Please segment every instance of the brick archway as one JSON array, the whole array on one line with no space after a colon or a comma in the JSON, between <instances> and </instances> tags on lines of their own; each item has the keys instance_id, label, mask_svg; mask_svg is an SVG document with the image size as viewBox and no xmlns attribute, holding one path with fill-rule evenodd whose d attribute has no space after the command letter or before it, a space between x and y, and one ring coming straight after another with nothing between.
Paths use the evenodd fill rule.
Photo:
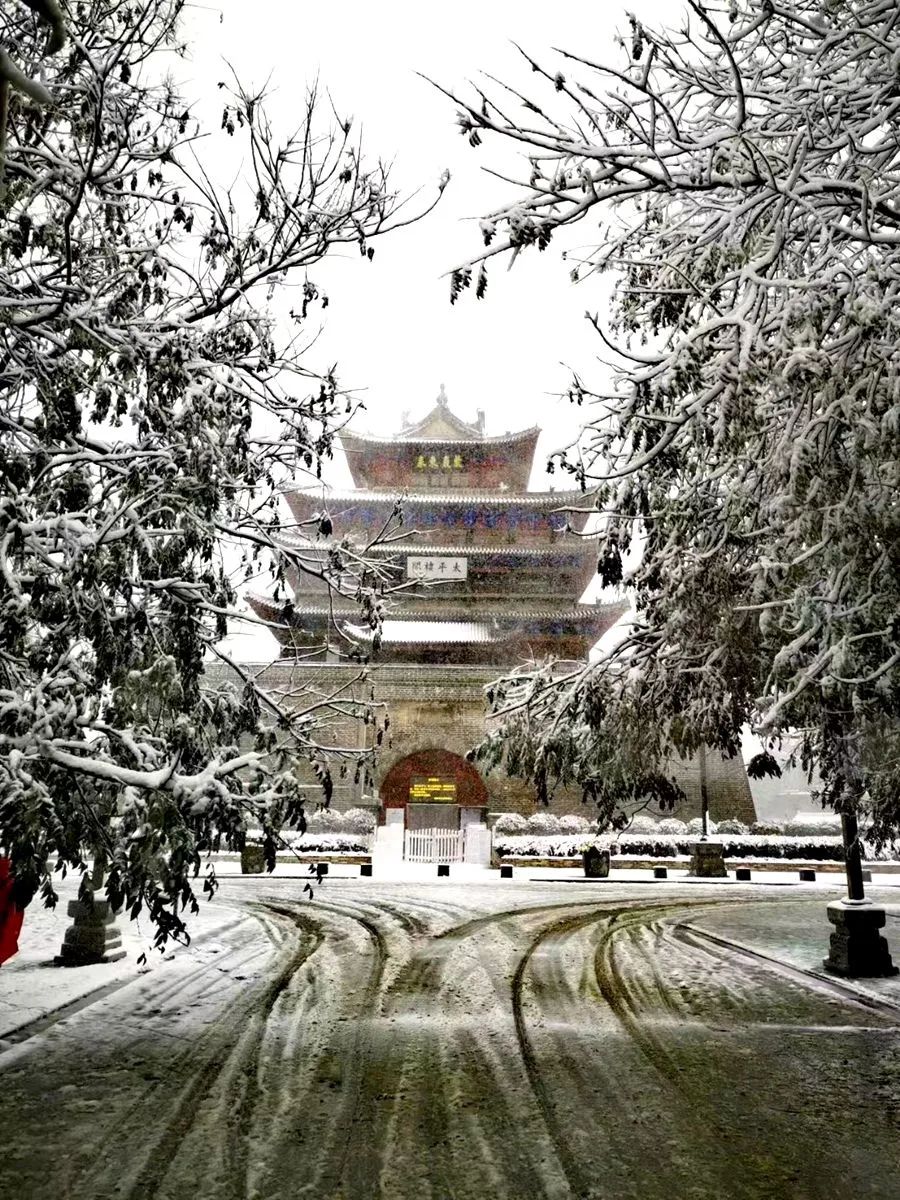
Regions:
<instances>
[{"instance_id":1,"label":"brick archway","mask_svg":"<svg viewBox=\"0 0 900 1200\"><path fill-rule=\"evenodd\" d=\"M410 786L414 777L452 777L456 785L456 797L454 802L461 807L487 807L489 803L487 789L478 771L465 758L446 750L431 748L417 751L401 759L390 768L379 789L382 808L405 808L409 801Z\"/></svg>"}]
</instances>

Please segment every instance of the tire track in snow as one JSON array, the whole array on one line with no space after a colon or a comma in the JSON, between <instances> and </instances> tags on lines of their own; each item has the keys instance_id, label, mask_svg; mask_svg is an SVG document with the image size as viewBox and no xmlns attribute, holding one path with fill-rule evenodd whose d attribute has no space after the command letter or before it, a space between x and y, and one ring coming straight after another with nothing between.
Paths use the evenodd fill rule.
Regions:
<instances>
[{"instance_id":1,"label":"tire track in snow","mask_svg":"<svg viewBox=\"0 0 900 1200\"><path fill-rule=\"evenodd\" d=\"M603 930L594 955L597 982L604 999L649 1064L683 1100L684 1111L695 1114L696 1131L703 1133L697 1159L715 1179L722 1194L754 1200L767 1188L784 1195L801 1194L809 1200L833 1200L833 1182L826 1171L805 1171L801 1190L797 1177L797 1159L789 1149L777 1159L767 1154L755 1123L736 1121L733 1103L722 1107L712 1058L673 1037L659 1037L652 1009L666 1010L681 1018L679 1029L688 1031L692 1024L703 1034L729 1032L709 1023L710 1009L730 1010L733 1033L739 1038L754 1027L770 1032L775 1028L789 1033L836 1030L891 1035L891 1026L874 1029L859 1025L835 1025L836 1005L872 1010L873 1006L852 989L815 973L794 968L689 926L677 916L658 914L651 920L634 913ZM696 977L710 981L673 1003L660 964L673 949L681 951ZM794 1021L773 1025L770 1016L785 999L785 982L806 992L806 997L789 996L789 1010L798 1014ZM647 961L645 935L649 928L655 935L658 947L653 959ZM810 1003L814 1013L818 1004L828 1022L823 1025L809 1025ZM639 966L648 965L651 987L641 987ZM887 1003L880 1011L895 1023L898 1009ZM765 1015L761 1026L747 1018L757 1012ZM621 950L627 950L627 969L620 964ZM732 1001L723 1009L722 998Z\"/></svg>"},{"instance_id":2,"label":"tire track in snow","mask_svg":"<svg viewBox=\"0 0 900 1200\"><path fill-rule=\"evenodd\" d=\"M198 1117L201 1103L214 1091L216 1084L224 1080L228 1101L220 1107L226 1114L227 1134L221 1140L220 1152L224 1162L215 1194L225 1200L243 1200L247 1193L247 1161L246 1142L257 1097L254 1084L258 1073L260 1044L265 1023L296 970L317 950L323 938L320 930L304 916L289 909L267 905L282 933L293 931L294 937L283 936L280 943L283 962L278 965L274 976L238 999L226 1015L225 1026L239 1031L237 1039L223 1059L220 1055L225 1028L217 1021L205 1038L204 1061L190 1075L167 1112L161 1128L156 1116L154 1135L144 1146L142 1165L126 1184L116 1172L113 1193L125 1200L148 1200L164 1189L169 1171ZM157 1114L160 1100L155 1091L138 1101L138 1110L129 1115L130 1122L141 1121L141 1109ZM106 1172L93 1182L97 1190L87 1195L104 1195L100 1189L111 1184ZM273 936L272 919L267 917L262 926L270 940L278 947L278 936ZM169 999L188 984L168 991Z\"/></svg>"},{"instance_id":3,"label":"tire track in snow","mask_svg":"<svg viewBox=\"0 0 900 1200\"><path fill-rule=\"evenodd\" d=\"M137 1096L129 1109L110 1091L106 1166L86 1171L84 1159L52 1167L53 1194L131 1200L238 1200L315 1195L327 1200L494 1198L505 1200L652 1195L634 1190L635 1180L652 1178L652 1128L641 1129L650 1163L629 1165L629 1103L644 1106L640 1088L659 1079L671 1110L665 1127L684 1133L684 1146L706 1157L708 1139L725 1141L728 1118L704 1133L688 1126L712 1101L693 1092L678 1059L678 1036L698 1029L696 972L715 982L713 1011L739 1023L742 994L759 988L765 964L748 968L730 995L713 958L681 939L672 924L693 910L747 903L746 896L722 901L574 900L483 911L490 904L509 902L495 893L453 905L398 890L385 893L335 893L326 900L271 899L252 910L274 951L264 979L236 989L233 974L260 961L262 939L198 968L192 983L169 976L147 984L136 1016L151 1018L142 1043L158 1056L166 1005L173 1011L199 996L212 1024L197 1036L186 1020L170 1034L175 1051L167 1078L148 1088L134 1071L117 1095ZM735 1172L735 1145L708 1151L730 1167L726 1180L718 1162L699 1159L721 1195L759 1197ZM609 1029L626 1047L636 1073L624 1101L616 1078L602 1078ZM683 1085L678 1094L628 1030L629 1017L641 1033L671 1050L669 1067ZM670 1167L671 1195L712 1195L689 1164ZM626 1174L603 1176L608 1154L617 1154ZM604 997L596 958L603 950L606 976L614 1003ZM672 1033L663 1041L654 1024L657 1011ZM803 1188L770 1194L814 1197ZM293 965L289 957L305 946L306 954ZM96 1078L110 1076L111 1061Z\"/></svg>"},{"instance_id":4,"label":"tire track in snow","mask_svg":"<svg viewBox=\"0 0 900 1200\"><path fill-rule=\"evenodd\" d=\"M722 947L736 957L750 960L763 964L772 972L786 979L796 981L812 990L825 991L851 1003L886 1016L895 1021L900 1015L900 1004L883 997L865 991L851 983L842 981L840 977L827 974L821 971L796 967L756 949L693 925L680 922L673 926L673 934L692 947L708 950L710 946Z\"/></svg>"},{"instance_id":5,"label":"tire track in snow","mask_svg":"<svg viewBox=\"0 0 900 1200\"><path fill-rule=\"evenodd\" d=\"M591 913L562 918L540 929L519 960L511 983L511 999L519 1051L529 1083L573 1197L592 1197L599 1194L591 1166L578 1155L554 1097L532 1035L529 1031L524 998L526 977L538 952L551 940L579 932L591 926L606 923L607 927L600 935L600 947L621 927L613 924L624 919L636 923L648 923L673 910L728 906L742 901L700 900L693 902L678 901L667 904L648 904L646 900L595 905ZM585 1067L572 1059L576 1081ZM565 989L552 989L552 1002L556 1004ZM596 999L610 1000L600 983Z\"/></svg>"}]
</instances>

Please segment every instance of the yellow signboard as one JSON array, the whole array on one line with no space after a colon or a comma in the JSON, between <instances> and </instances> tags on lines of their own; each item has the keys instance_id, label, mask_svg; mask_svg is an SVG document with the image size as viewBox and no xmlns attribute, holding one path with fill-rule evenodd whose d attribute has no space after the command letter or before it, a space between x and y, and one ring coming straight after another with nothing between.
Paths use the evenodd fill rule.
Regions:
<instances>
[{"instance_id":1,"label":"yellow signboard","mask_svg":"<svg viewBox=\"0 0 900 1200\"><path fill-rule=\"evenodd\" d=\"M412 776L410 781L409 794L409 801L413 803L456 803L456 782L453 777L435 776Z\"/></svg>"}]
</instances>

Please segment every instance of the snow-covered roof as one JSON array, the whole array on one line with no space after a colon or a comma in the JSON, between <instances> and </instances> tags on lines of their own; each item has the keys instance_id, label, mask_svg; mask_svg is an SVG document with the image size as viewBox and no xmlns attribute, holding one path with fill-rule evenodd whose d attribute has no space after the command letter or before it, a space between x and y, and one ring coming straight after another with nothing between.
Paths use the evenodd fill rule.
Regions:
<instances>
[{"instance_id":1,"label":"snow-covered roof","mask_svg":"<svg viewBox=\"0 0 900 1200\"><path fill-rule=\"evenodd\" d=\"M438 492L411 492L399 498L404 506L432 506L436 505L459 507L478 505L507 508L512 506L574 508L577 503L584 503L587 497L579 490L552 492L534 492L514 493L507 491L480 493L460 489L456 491ZM294 496L319 500L332 511L335 504L350 506L375 503L391 504L398 499L396 490L354 490L302 489L287 487L282 492Z\"/></svg>"},{"instance_id":2,"label":"snow-covered roof","mask_svg":"<svg viewBox=\"0 0 900 1200\"><path fill-rule=\"evenodd\" d=\"M432 621L386 620L382 622L382 644L407 644L428 643L439 644L462 643L486 643L496 640L495 635L488 623L467 621ZM370 640L374 634L371 629L347 624L347 633L362 639Z\"/></svg>"},{"instance_id":3,"label":"snow-covered roof","mask_svg":"<svg viewBox=\"0 0 900 1200\"><path fill-rule=\"evenodd\" d=\"M437 436L417 435L414 428L407 428L397 434L388 436L364 433L348 429L339 435L342 442L360 441L372 446L380 445L389 446L398 444L431 445L471 445L473 441L493 445L510 444L535 439L540 433L539 428L535 426L524 430L496 435L485 435L479 432L474 438L471 433L461 436L453 436L449 434Z\"/></svg>"},{"instance_id":4,"label":"snow-covered roof","mask_svg":"<svg viewBox=\"0 0 900 1200\"><path fill-rule=\"evenodd\" d=\"M449 544L437 544L409 539L402 539L369 547L365 553L388 557L401 557L405 555L436 557L440 555L455 557L478 557L493 558L510 555L541 559L581 552L592 554L596 553L597 536L579 535L570 540L551 543L545 546L521 545L517 543L499 543L495 545ZM332 547L340 549L340 542L314 541L300 532L286 530L278 535L277 540L301 546L308 550L327 554Z\"/></svg>"},{"instance_id":5,"label":"snow-covered roof","mask_svg":"<svg viewBox=\"0 0 900 1200\"><path fill-rule=\"evenodd\" d=\"M464 622L471 617L474 607L479 607L482 613L489 612L491 621L513 622L532 619L583 621L587 622L608 619L611 612L622 613L629 607L623 602L603 605L583 604L561 604L557 606L525 607L517 600L509 608L490 608L484 603L444 604L436 597L445 620L459 619ZM357 606L335 602L333 605L313 599L307 600L298 597L295 601L278 603L266 596L248 592L247 597L252 604L264 607L276 614L281 614L290 602L293 615L333 617L337 619L358 619L360 611ZM413 622L419 626L435 620L435 606L428 608L410 608L403 604L402 613L404 623Z\"/></svg>"},{"instance_id":6,"label":"snow-covered roof","mask_svg":"<svg viewBox=\"0 0 900 1200\"><path fill-rule=\"evenodd\" d=\"M435 404L422 420L414 423L405 422L401 436L411 437L415 435L441 437L460 437L465 440L473 440L481 437L482 433L483 416L479 414L479 424L473 424L463 420L450 410L443 382Z\"/></svg>"}]
</instances>

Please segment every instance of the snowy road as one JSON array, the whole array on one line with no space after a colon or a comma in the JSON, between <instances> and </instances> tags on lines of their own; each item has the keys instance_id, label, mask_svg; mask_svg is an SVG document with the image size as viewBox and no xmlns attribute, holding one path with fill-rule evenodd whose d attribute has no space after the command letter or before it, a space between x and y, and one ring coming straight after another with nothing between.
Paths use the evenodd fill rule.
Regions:
<instances>
[{"instance_id":1,"label":"snowy road","mask_svg":"<svg viewBox=\"0 0 900 1200\"><path fill-rule=\"evenodd\" d=\"M224 900L248 915L207 947L163 965L0 1056L1 1195L13 1197L145 1200L240 1200L314 1196L328 1200L529 1198L830 1200L844 1193L895 1200L900 1191L900 989L886 985L867 997L802 969L805 942L822 949L824 895L738 889L539 885L384 884L333 879L304 901L298 880L226 883ZM752 942L754 929L796 942L792 958Z\"/></svg>"}]
</instances>

